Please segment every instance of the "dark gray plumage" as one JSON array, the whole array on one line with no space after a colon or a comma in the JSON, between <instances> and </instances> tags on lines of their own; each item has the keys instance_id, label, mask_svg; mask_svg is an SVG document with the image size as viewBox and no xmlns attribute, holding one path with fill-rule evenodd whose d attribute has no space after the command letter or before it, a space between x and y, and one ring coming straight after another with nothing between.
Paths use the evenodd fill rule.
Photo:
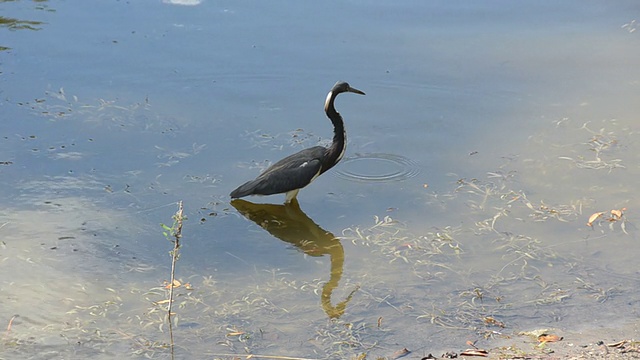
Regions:
<instances>
[{"instance_id":1,"label":"dark gray plumage","mask_svg":"<svg viewBox=\"0 0 640 360\"><path fill-rule=\"evenodd\" d=\"M339 162L343 156L346 148L346 135L341 115L335 110L334 101L338 94L348 92L364 95L366 93L351 87L347 82L337 82L328 94L325 103L325 111L334 126L334 135L332 144L327 148L320 146L308 148L284 158L268 168L254 180L247 182L230 193L231 198L239 198L250 195L268 195L286 193L285 203L291 202L297 195L299 190L309 184L317 177L331 168Z\"/></svg>"}]
</instances>

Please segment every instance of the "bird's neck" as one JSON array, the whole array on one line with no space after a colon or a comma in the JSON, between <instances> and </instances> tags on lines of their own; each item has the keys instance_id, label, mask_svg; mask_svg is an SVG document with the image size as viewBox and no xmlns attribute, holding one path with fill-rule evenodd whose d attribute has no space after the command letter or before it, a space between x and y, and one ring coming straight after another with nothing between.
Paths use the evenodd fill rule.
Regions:
<instances>
[{"instance_id":1,"label":"bird's neck","mask_svg":"<svg viewBox=\"0 0 640 360\"><path fill-rule=\"evenodd\" d=\"M332 92L330 92L327 97L325 104L325 111L328 117L331 121L334 127L334 132L333 141L331 145L328 149L327 167L324 167L323 172L334 166L338 162L340 161L344 154L346 149L346 134L342 117L336 110L334 106L334 102L337 95Z\"/></svg>"}]
</instances>

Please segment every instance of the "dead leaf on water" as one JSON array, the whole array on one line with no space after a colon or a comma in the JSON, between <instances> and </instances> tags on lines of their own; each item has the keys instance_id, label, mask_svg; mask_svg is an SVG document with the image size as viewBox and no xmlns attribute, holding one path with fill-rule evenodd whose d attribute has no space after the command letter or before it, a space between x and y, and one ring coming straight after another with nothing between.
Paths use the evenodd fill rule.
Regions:
<instances>
[{"instance_id":1,"label":"dead leaf on water","mask_svg":"<svg viewBox=\"0 0 640 360\"><path fill-rule=\"evenodd\" d=\"M487 351L483 349L479 349L475 348L477 349L469 349L465 350L460 353L461 356L471 356L488 357L488 351Z\"/></svg>"},{"instance_id":2,"label":"dead leaf on water","mask_svg":"<svg viewBox=\"0 0 640 360\"><path fill-rule=\"evenodd\" d=\"M604 214L604 212L599 212L592 214L589 218L588 223L587 221L587 226L592 226L594 221L596 220Z\"/></svg>"},{"instance_id":3,"label":"dead leaf on water","mask_svg":"<svg viewBox=\"0 0 640 360\"><path fill-rule=\"evenodd\" d=\"M484 318L484 320L485 324L490 325L499 326L497 327L505 328L505 324L502 322L492 317L488 316Z\"/></svg>"},{"instance_id":4,"label":"dead leaf on water","mask_svg":"<svg viewBox=\"0 0 640 360\"><path fill-rule=\"evenodd\" d=\"M538 337L538 341L546 343L547 342L557 342L562 340L564 338L557 335L551 334L543 334L539 336Z\"/></svg>"},{"instance_id":5,"label":"dead leaf on water","mask_svg":"<svg viewBox=\"0 0 640 360\"><path fill-rule=\"evenodd\" d=\"M182 285L181 282L175 279L173 281L173 287L176 288L181 286ZM167 282L165 280L165 287L166 289L170 289L171 287L171 285Z\"/></svg>"},{"instance_id":6,"label":"dead leaf on water","mask_svg":"<svg viewBox=\"0 0 640 360\"><path fill-rule=\"evenodd\" d=\"M628 209L624 208L620 208L622 209L614 209L610 210L610 216L604 220L611 222L615 222L623 219L624 212ZM590 216L586 226L588 226L592 227L594 222L603 216L606 212L596 212ZM624 226L624 222L623 220L623 225L621 226Z\"/></svg>"},{"instance_id":7,"label":"dead leaf on water","mask_svg":"<svg viewBox=\"0 0 640 360\"><path fill-rule=\"evenodd\" d=\"M394 352L390 357L390 359L397 359L404 356L408 355L410 352L408 349L404 348Z\"/></svg>"},{"instance_id":8,"label":"dead leaf on water","mask_svg":"<svg viewBox=\"0 0 640 360\"><path fill-rule=\"evenodd\" d=\"M243 331L235 331L227 333L227 336L239 336L245 334L245 332Z\"/></svg>"},{"instance_id":9,"label":"dead leaf on water","mask_svg":"<svg viewBox=\"0 0 640 360\"><path fill-rule=\"evenodd\" d=\"M619 348L623 346L627 341L628 340L624 340L614 343L606 344L607 347L612 347Z\"/></svg>"},{"instance_id":10,"label":"dead leaf on water","mask_svg":"<svg viewBox=\"0 0 640 360\"><path fill-rule=\"evenodd\" d=\"M611 213L612 219L620 219L623 215L624 211L626 211L626 208L623 208L618 210L616 209L611 210Z\"/></svg>"}]
</instances>

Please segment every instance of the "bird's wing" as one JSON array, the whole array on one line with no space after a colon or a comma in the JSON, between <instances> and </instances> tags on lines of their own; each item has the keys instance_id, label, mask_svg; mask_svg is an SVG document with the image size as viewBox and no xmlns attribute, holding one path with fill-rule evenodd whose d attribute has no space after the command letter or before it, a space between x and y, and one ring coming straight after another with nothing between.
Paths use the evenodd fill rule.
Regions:
<instances>
[{"instance_id":1,"label":"bird's wing","mask_svg":"<svg viewBox=\"0 0 640 360\"><path fill-rule=\"evenodd\" d=\"M282 193L302 188L306 186L318 176L322 166L321 159L322 155L326 149L322 147L313 147L289 156L279 161L271 166L255 179L244 184L232 192L232 197L240 197L250 195L268 195Z\"/></svg>"},{"instance_id":2,"label":"bird's wing","mask_svg":"<svg viewBox=\"0 0 640 360\"><path fill-rule=\"evenodd\" d=\"M272 171L268 171L259 176L256 180L257 184L256 193L265 195L282 193L302 188L306 186L319 175L321 168L321 163L319 159L313 159L302 162L288 163L277 167L274 165Z\"/></svg>"}]
</instances>

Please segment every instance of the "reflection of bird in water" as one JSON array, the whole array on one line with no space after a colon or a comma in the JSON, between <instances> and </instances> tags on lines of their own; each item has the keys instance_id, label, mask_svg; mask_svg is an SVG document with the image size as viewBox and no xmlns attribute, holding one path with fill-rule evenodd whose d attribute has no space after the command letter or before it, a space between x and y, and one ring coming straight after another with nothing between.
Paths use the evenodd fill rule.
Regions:
<instances>
[{"instance_id":1,"label":"reflection of bird in water","mask_svg":"<svg viewBox=\"0 0 640 360\"><path fill-rule=\"evenodd\" d=\"M334 102L339 93L350 92L365 95L362 91L352 88L347 82L337 82L328 94L325 103L325 111L334 126L334 134L333 141L330 147L317 146L302 150L283 159L272 165L255 179L240 186L230 194L231 198L239 198L251 195L268 195L286 193L285 203L288 203L297 196L299 190L308 185L320 175L328 170L338 163L344 155L346 147L346 134L342 117L335 109Z\"/></svg>"},{"instance_id":2,"label":"reflection of bird in water","mask_svg":"<svg viewBox=\"0 0 640 360\"><path fill-rule=\"evenodd\" d=\"M298 202L294 199L291 203L283 205L265 204L256 204L242 200L234 200L230 203L243 215L257 224L279 239L295 246L306 254L314 257L329 255L331 266L330 279L323 287L321 297L322 306L326 314L331 318L339 318L344 312L347 304L351 299L357 288L350 293L345 300L334 306L330 303L332 292L336 289L343 273L344 255L344 250L339 240L332 234L326 231L313 222L300 208Z\"/></svg>"}]
</instances>

